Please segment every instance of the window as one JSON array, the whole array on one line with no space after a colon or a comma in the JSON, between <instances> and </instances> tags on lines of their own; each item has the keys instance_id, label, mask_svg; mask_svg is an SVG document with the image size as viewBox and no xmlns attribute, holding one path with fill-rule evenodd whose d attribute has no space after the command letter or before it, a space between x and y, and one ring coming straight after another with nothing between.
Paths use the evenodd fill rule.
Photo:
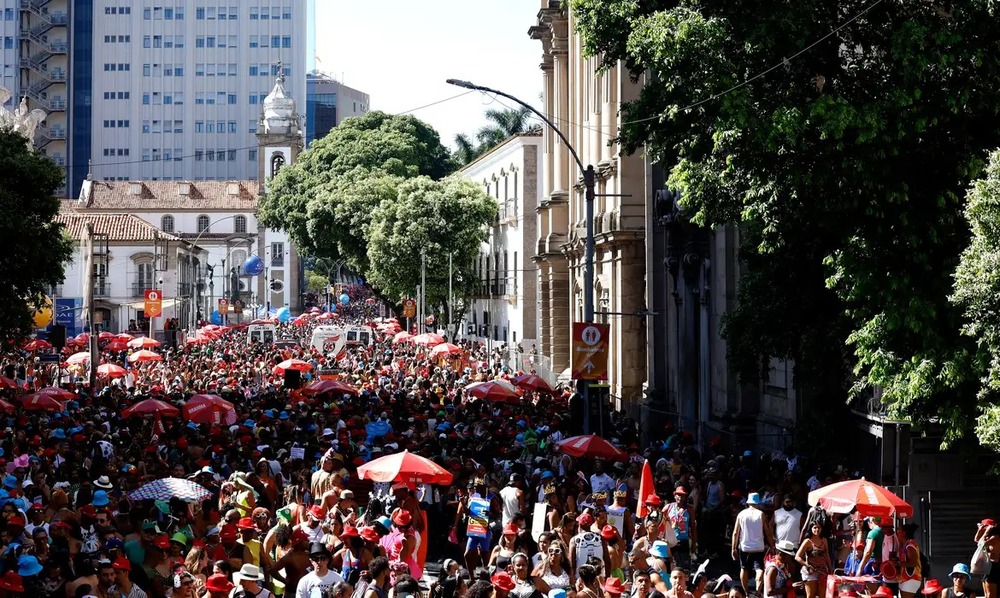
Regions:
<instances>
[{"instance_id":1,"label":"window","mask_svg":"<svg viewBox=\"0 0 1000 598\"><path fill-rule=\"evenodd\" d=\"M234 121L229 121L228 124L228 132L231 133L237 133L237 123Z\"/></svg>"},{"instance_id":2,"label":"window","mask_svg":"<svg viewBox=\"0 0 1000 598\"><path fill-rule=\"evenodd\" d=\"M153 38L153 48L162 48L163 42L162 36L158 35L154 35Z\"/></svg>"},{"instance_id":3,"label":"window","mask_svg":"<svg viewBox=\"0 0 1000 598\"><path fill-rule=\"evenodd\" d=\"M196 11L196 19L199 20L205 20L205 9L203 8L197 8Z\"/></svg>"},{"instance_id":4,"label":"window","mask_svg":"<svg viewBox=\"0 0 1000 598\"><path fill-rule=\"evenodd\" d=\"M281 40L281 47L284 48L291 48L292 46L291 41L291 37L289 36L283 36Z\"/></svg>"},{"instance_id":5,"label":"window","mask_svg":"<svg viewBox=\"0 0 1000 598\"><path fill-rule=\"evenodd\" d=\"M183 100L184 96L183 92L175 92L174 95L174 104L177 105L181 105L185 102Z\"/></svg>"},{"instance_id":6,"label":"window","mask_svg":"<svg viewBox=\"0 0 1000 598\"><path fill-rule=\"evenodd\" d=\"M249 104L252 105L256 105L258 102L258 96L255 94L251 94L249 97Z\"/></svg>"},{"instance_id":7,"label":"window","mask_svg":"<svg viewBox=\"0 0 1000 598\"><path fill-rule=\"evenodd\" d=\"M210 48L215 48L216 46L216 37L214 36L208 36L205 40L205 47Z\"/></svg>"},{"instance_id":8,"label":"window","mask_svg":"<svg viewBox=\"0 0 1000 598\"><path fill-rule=\"evenodd\" d=\"M235 94L228 94L227 100L229 105L235 105L237 102L237 95Z\"/></svg>"},{"instance_id":9,"label":"window","mask_svg":"<svg viewBox=\"0 0 1000 598\"><path fill-rule=\"evenodd\" d=\"M271 157L270 172L270 177L272 178L278 174L280 170L285 164L285 160L284 155L278 152L274 152Z\"/></svg>"},{"instance_id":10,"label":"window","mask_svg":"<svg viewBox=\"0 0 1000 598\"><path fill-rule=\"evenodd\" d=\"M281 45L281 36L275 35L276 36L271 36L271 47L276 48L280 47Z\"/></svg>"},{"instance_id":11,"label":"window","mask_svg":"<svg viewBox=\"0 0 1000 598\"><path fill-rule=\"evenodd\" d=\"M147 63L143 65L143 77L147 77L151 76L151 65Z\"/></svg>"},{"instance_id":12,"label":"window","mask_svg":"<svg viewBox=\"0 0 1000 598\"><path fill-rule=\"evenodd\" d=\"M148 93L143 93L142 99L142 103L145 105L149 105L150 103L150 94Z\"/></svg>"},{"instance_id":13,"label":"window","mask_svg":"<svg viewBox=\"0 0 1000 598\"><path fill-rule=\"evenodd\" d=\"M237 215L234 219L234 233L247 233L247 221L246 217L241 215Z\"/></svg>"},{"instance_id":14,"label":"window","mask_svg":"<svg viewBox=\"0 0 1000 598\"><path fill-rule=\"evenodd\" d=\"M174 38L174 47L177 48L183 48L185 47L184 36L182 35L176 35Z\"/></svg>"},{"instance_id":15,"label":"window","mask_svg":"<svg viewBox=\"0 0 1000 598\"><path fill-rule=\"evenodd\" d=\"M290 6L285 6L282 10L282 18L285 20L291 20L292 16L292 10Z\"/></svg>"},{"instance_id":16,"label":"window","mask_svg":"<svg viewBox=\"0 0 1000 598\"><path fill-rule=\"evenodd\" d=\"M207 215L199 215L197 219L197 233L209 232L210 220Z\"/></svg>"},{"instance_id":17,"label":"window","mask_svg":"<svg viewBox=\"0 0 1000 598\"><path fill-rule=\"evenodd\" d=\"M216 129L218 133L223 134L225 133L226 129L226 122L224 121L218 121L216 124Z\"/></svg>"},{"instance_id":18,"label":"window","mask_svg":"<svg viewBox=\"0 0 1000 598\"><path fill-rule=\"evenodd\" d=\"M249 39L249 47L252 48L257 48L258 46L258 36L254 35L251 35ZM250 67L255 69L256 71L255 67Z\"/></svg>"},{"instance_id":19,"label":"window","mask_svg":"<svg viewBox=\"0 0 1000 598\"><path fill-rule=\"evenodd\" d=\"M183 152L182 148L174 148L174 161L180 162L182 159Z\"/></svg>"},{"instance_id":20,"label":"window","mask_svg":"<svg viewBox=\"0 0 1000 598\"><path fill-rule=\"evenodd\" d=\"M236 150L228 150L227 153L227 160L231 162L236 160Z\"/></svg>"},{"instance_id":21,"label":"window","mask_svg":"<svg viewBox=\"0 0 1000 598\"><path fill-rule=\"evenodd\" d=\"M238 20L238 7L234 6L230 6L229 9L229 19L232 20Z\"/></svg>"},{"instance_id":22,"label":"window","mask_svg":"<svg viewBox=\"0 0 1000 598\"><path fill-rule=\"evenodd\" d=\"M226 151L222 150L216 152L217 161L221 161L219 162L225 161L226 155Z\"/></svg>"},{"instance_id":23,"label":"window","mask_svg":"<svg viewBox=\"0 0 1000 598\"><path fill-rule=\"evenodd\" d=\"M252 20L258 20L259 17L258 12L258 8L256 7L251 7L249 10L249 19Z\"/></svg>"},{"instance_id":24,"label":"window","mask_svg":"<svg viewBox=\"0 0 1000 598\"><path fill-rule=\"evenodd\" d=\"M174 232L174 217L171 215L164 215L161 219L161 229L163 232L172 233Z\"/></svg>"},{"instance_id":25,"label":"window","mask_svg":"<svg viewBox=\"0 0 1000 598\"><path fill-rule=\"evenodd\" d=\"M204 48L205 46L205 40L204 36L199 36L197 37L196 38L196 48Z\"/></svg>"},{"instance_id":26,"label":"window","mask_svg":"<svg viewBox=\"0 0 1000 598\"><path fill-rule=\"evenodd\" d=\"M258 157L258 150L256 149L250 149L248 153L248 157L249 161L253 161L253 162L257 161Z\"/></svg>"},{"instance_id":27,"label":"window","mask_svg":"<svg viewBox=\"0 0 1000 598\"><path fill-rule=\"evenodd\" d=\"M184 6L180 5L175 7L175 20L184 20ZM181 47L180 45L176 47Z\"/></svg>"},{"instance_id":28,"label":"window","mask_svg":"<svg viewBox=\"0 0 1000 598\"><path fill-rule=\"evenodd\" d=\"M271 243L271 267L280 267L284 266L284 244L280 242Z\"/></svg>"},{"instance_id":29,"label":"window","mask_svg":"<svg viewBox=\"0 0 1000 598\"><path fill-rule=\"evenodd\" d=\"M250 65L249 68L249 76L258 76L259 71L257 65ZM251 47L255 47L252 44Z\"/></svg>"},{"instance_id":30,"label":"window","mask_svg":"<svg viewBox=\"0 0 1000 598\"><path fill-rule=\"evenodd\" d=\"M150 133L151 129L150 122L149 120L145 120L143 121L142 122L142 133L147 134L145 133Z\"/></svg>"},{"instance_id":31,"label":"window","mask_svg":"<svg viewBox=\"0 0 1000 598\"><path fill-rule=\"evenodd\" d=\"M196 162L200 162L203 161L204 153L202 150L195 150L194 154L194 158Z\"/></svg>"}]
</instances>

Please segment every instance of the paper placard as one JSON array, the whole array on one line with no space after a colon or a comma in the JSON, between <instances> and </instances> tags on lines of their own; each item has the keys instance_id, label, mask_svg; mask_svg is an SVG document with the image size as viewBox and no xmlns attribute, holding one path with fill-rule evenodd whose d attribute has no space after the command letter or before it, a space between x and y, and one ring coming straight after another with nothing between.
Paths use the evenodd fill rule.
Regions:
<instances>
[{"instance_id":1,"label":"paper placard","mask_svg":"<svg viewBox=\"0 0 1000 598\"><path fill-rule=\"evenodd\" d=\"M290 451L290 456L292 460L299 459L303 459L304 461L305 455L305 447L292 447Z\"/></svg>"}]
</instances>

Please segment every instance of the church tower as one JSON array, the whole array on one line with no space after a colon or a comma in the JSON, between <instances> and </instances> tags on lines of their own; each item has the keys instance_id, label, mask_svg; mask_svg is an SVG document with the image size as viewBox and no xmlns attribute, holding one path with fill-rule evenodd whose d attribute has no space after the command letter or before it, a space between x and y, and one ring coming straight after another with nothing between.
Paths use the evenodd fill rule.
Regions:
<instances>
[{"instance_id":1,"label":"church tower","mask_svg":"<svg viewBox=\"0 0 1000 598\"><path fill-rule=\"evenodd\" d=\"M262 198L268 192L271 179L285 166L294 163L303 147L304 134L294 100L285 93L282 63L277 64L278 73L274 87L264 101L256 135L258 142L258 173L259 193ZM257 254L265 258L265 275L258 277L257 296L267 308L289 307L293 311L301 310L303 291L300 287L303 276L301 261L286 233L272 229L266 229L258 224L258 241Z\"/></svg>"}]
</instances>

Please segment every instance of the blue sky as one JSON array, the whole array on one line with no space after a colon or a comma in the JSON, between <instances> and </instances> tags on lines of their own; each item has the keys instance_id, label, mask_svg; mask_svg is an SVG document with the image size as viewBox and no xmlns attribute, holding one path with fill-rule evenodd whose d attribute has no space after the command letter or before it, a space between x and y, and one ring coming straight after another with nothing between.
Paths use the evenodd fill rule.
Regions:
<instances>
[{"instance_id":1,"label":"blue sky","mask_svg":"<svg viewBox=\"0 0 1000 598\"><path fill-rule=\"evenodd\" d=\"M535 21L541 2L535 0L316 0L316 24L317 68L334 76L347 85L370 94L372 109L398 113L454 96L464 91L444 83L447 78L463 79L504 91L538 107L542 84L541 63L541 43L527 37L527 30ZM483 112L489 108L505 108L478 91L412 113L436 128L447 146L451 146L456 132L473 133L485 123Z\"/></svg>"}]
</instances>

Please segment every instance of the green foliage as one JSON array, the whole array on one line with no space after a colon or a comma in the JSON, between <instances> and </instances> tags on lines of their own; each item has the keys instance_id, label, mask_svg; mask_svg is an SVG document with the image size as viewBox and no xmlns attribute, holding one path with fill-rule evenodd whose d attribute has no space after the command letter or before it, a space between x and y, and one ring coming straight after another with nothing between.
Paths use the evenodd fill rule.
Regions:
<instances>
[{"instance_id":1,"label":"green foliage","mask_svg":"<svg viewBox=\"0 0 1000 598\"><path fill-rule=\"evenodd\" d=\"M54 195L63 182L63 173L47 156L27 150L24 136L0 129L0 215L0 237L5 240L5 250L0 255L0 302L7 307L0 311L0 341L17 340L25 337L32 328L32 311L43 304L44 298L51 286L61 283L64 277L64 265L72 256L72 244L61 225L53 221L60 209L60 200Z\"/></svg>"},{"instance_id":2,"label":"green foliage","mask_svg":"<svg viewBox=\"0 0 1000 598\"><path fill-rule=\"evenodd\" d=\"M867 0L782 2L738 0L572 0L585 50L599 57L605 68L621 63L635 79L646 78L638 98L622 106L621 144L628 153L641 149L670 168L670 184L680 189L696 220L710 226L740 223L742 272L738 306L724 321L731 357L744 379L759 375L764 354L796 359L796 379L806 392L842 396L846 388L861 396L880 386L889 413L921 420L938 417L952 440L963 433L976 410L975 344L961 333L961 310L947 300L952 276L969 233L962 217L962 190L984 170L984 153L1000 144L1000 32L988 1L873 3Z\"/></svg>"},{"instance_id":3,"label":"green foliage","mask_svg":"<svg viewBox=\"0 0 1000 598\"><path fill-rule=\"evenodd\" d=\"M411 296L421 281L421 250L426 253L427 306L444 305L448 297L448 256L452 255L454 296L463 297L471 294L474 278L473 267L487 232L486 224L497 216L497 204L477 184L455 175L439 182L423 177L408 180L399 185L396 201L383 201L373 214L367 232L367 250L370 267L367 273L369 282L390 296Z\"/></svg>"},{"instance_id":4,"label":"green foliage","mask_svg":"<svg viewBox=\"0 0 1000 598\"><path fill-rule=\"evenodd\" d=\"M311 293L318 294L325 293L328 286L328 280L325 275L312 270L307 269L305 272L307 291Z\"/></svg>"},{"instance_id":5,"label":"green foliage","mask_svg":"<svg viewBox=\"0 0 1000 598\"><path fill-rule=\"evenodd\" d=\"M455 160L462 165L468 164L513 136L525 133L535 127L529 123L533 113L527 108L520 107L513 109L491 109L486 111L485 115L490 124L481 128L476 134L475 143L465 134L456 134L454 142L456 147Z\"/></svg>"}]
</instances>

